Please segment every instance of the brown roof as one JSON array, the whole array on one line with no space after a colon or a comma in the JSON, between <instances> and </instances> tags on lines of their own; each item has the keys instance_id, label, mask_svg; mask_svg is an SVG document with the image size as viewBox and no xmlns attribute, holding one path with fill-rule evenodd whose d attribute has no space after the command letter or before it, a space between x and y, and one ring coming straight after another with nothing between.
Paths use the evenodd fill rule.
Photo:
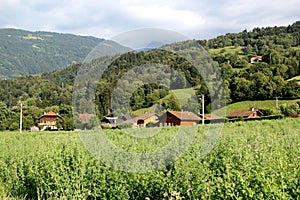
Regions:
<instances>
[{"instance_id":1,"label":"brown roof","mask_svg":"<svg viewBox=\"0 0 300 200\"><path fill-rule=\"evenodd\" d=\"M169 113L173 115L179 119L183 121L199 121L202 119L194 113L193 112L185 111L168 111Z\"/></svg>"},{"instance_id":2,"label":"brown roof","mask_svg":"<svg viewBox=\"0 0 300 200\"><path fill-rule=\"evenodd\" d=\"M46 113L42 116L60 116L58 114L51 111Z\"/></svg>"},{"instance_id":3,"label":"brown roof","mask_svg":"<svg viewBox=\"0 0 300 200\"><path fill-rule=\"evenodd\" d=\"M140 115L134 118L137 122L137 120L142 120L140 119L144 120L148 118L156 115L157 116L159 115L155 114L143 114L141 115Z\"/></svg>"},{"instance_id":4,"label":"brown roof","mask_svg":"<svg viewBox=\"0 0 300 200\"><path fill-rule=\"evenodd\" d=\"M83 123L88 123L91 117L96 116L93 114L79 114L80 121Z\"/></svg>"},{"instance_id":5,"label":"brown roof","mask_svg":"<svg viewBox=\"0 0 300 200\"><path fill-rule=\"evenodd\" d=\"M207 119L219 119L220 117L214 114L204 114L204 118ZM202 117L202 113L200 116Z\"/></svg>"},{"instance_id":6,"label":"brown roof","mask_svg":"<svg viewBox=\"0 0 300 200\"><path fill-rule=\"evenodd\" d=\"M133 117L122 122L123 123L133 123L138 121L139 120L144 120L148 118L156 115L158 118L158 115L154 113L155 114L144 114L137 116Z\"/></svg>"},{"instance_id":7,"label":"brown roof","mask_svg":"<svg viewBox=\"0 0 300 200\"><path fill-rule=\"evenodd\" d=\"M43 117L57 117L62 118L60 115L51 111L50 112L44 113L45 114L40 117L39 118L39 119Z\"/></svg>"},{"instance_id":8,"label":"brown roof","mask_svg":"<svg viewBox=\"0 0 300 200\"><path fill-rule=\"evenodd\" d=\"M261 112L256 110L255 111L249 110L237 110L235 111L234 111L228 115L226 116L230 118L231 117L248 117L252 114L256 112Z\"/></svg>"}]
</instances>

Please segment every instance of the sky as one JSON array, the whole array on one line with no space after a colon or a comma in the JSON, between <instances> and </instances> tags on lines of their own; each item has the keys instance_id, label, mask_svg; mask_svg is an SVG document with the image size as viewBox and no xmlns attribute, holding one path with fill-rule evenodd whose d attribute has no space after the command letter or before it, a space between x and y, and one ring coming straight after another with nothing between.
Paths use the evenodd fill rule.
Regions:
<instances>
[{"instance_id":1,"label":"sky","mask_svg":"<svg viewBox=\"0 0 300 200\"><path fill-rule=\"evenodd\" d=\"M31 31L47 31L63 33L70 33L78 35L85 35L108 39L125 32L145 28L156 28L174 31L184 35L191 39L209 39L227 33L236 33L246 29L249 31L256 27L281 26L291 24L300 20L300 0L0 0L0 28L14 28L23 29Z\"/></svg>"}]
</instances>

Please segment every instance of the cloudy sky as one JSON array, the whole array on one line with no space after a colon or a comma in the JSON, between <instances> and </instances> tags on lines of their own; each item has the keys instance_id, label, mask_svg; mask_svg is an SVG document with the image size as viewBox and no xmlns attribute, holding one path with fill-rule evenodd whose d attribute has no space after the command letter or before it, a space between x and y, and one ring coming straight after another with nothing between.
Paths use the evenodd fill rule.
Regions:
<instances>
[{"instance_id":1,"label":"cloudy sky","mask_svg":"<svg viewBox=\"0 0 300 200\"><path fill-rule=\"evenodd\" d=\"M52 31L64 33L71 33L81 35L90 35L108 39L123 32L144 28L155 28L166 29L178 32L190 38L201 39L208 39L212 37L230 32L239 32L245 29L251 30L255 27L278 26L290 24L300 19L300 0L0 0L0 28L17 28L35 31Z\"/></svg>"}]
</instances>

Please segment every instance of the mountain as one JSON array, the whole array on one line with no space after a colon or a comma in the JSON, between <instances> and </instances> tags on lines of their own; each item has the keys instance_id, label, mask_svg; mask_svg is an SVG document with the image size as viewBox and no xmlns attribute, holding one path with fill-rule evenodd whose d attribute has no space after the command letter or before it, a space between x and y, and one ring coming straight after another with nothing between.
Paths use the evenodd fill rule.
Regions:
<instances>
[{"instance_id":1,"label":"mountain","mask_svg":"<svg viewBox=\"0 0 300 200\"><path fill-rule=\"evenodd\" d=\"M131 97L126 92L132 92L131 106L132 110L148 107L155 103L159 103L161 98L167 94L164 90L152 85L146 84L145 88L130 88L136 86L142 82L133 83L136 79L135 75L146 75L143 84L155 77L165 83L178 82L183 88L189 84L196 87L197 94L205 94L206 101L210 100L210 94L197 71L188 61L162 49L154 49L146 51L138 51L129 52L126 48L107 40L100 40L99 44L89 55L85 61L94 60L86 65L76 64L66 65L65 68L36 75L30 75L12 79L0 80L0 109L2 101L3 106L15 113L14 108L21 101L28 106L35 106L41 109L51 109L56 106L61 107L65 105L71 106L73 90L75 80L80 76L83 86L80 90L76 90L79 96L78 105L82 114L93 107L88 106L88 101L94 98L99 110L99 114L103 116L111 113L111 105L112 93L116 88L117 83L125 88L116 90L120 98L116 98L115 102L125 102L124 98ZM287 99L294 98L300 98L300 87L296 80L300 75L300 21L288 26L280 27L256 28L251 31L227 34L207 41L199 40L192 40L170 44L171 48L179 51L181 55L190 54L192 49L194 58L202 56L194 53L196 48L201 52L200 43L206 49L217 67L223 80L227 103L231 103L249 100L266 100L278 97ZM93 59L102 54L106 55L125 52L116 59L109 60L109 57L105 57L105 63L110 63L100 77L99 74L99 67L103 66L103 59ZM169 66L177 72L166 71L162 68L141 69L136 66L157 66L152 63L157 63L163 66ZM251 64L250 59L254 56L261 56L262 60ZM173 99L171 103L166 103L162 106L169 108L177 105ZM212 75L208 76L213 80L217 77L214 70L208 70ZM206 66L210 60L206 56L201 65ZM177 74L183 74L186 80L181 79ZM207 110L210 102L205 102ZM42 40L35 35L35 40ZM169 49L166 44L163 49ZM133 71L134 67L138 71ZM177 90L176 85L172 84ZM170 81L165 80L167 77ZM46 36L38 36L42 38ZM94 90L96 88L96 95Z\"/></svg>"},{"instance_id":2,"label":"mountain","mask_svg":"<svg viewBox=\"0 0 300 200\"><path fill-rule=\"evenodd\" d=\"M105 40L88 36L80 36L69 34L64 34L52 32L33 32L16 29L0 29L0 79L3 79L7 77L12 78L19 77L25 75L47 72L63 68L71 64L82 62L91 51L100 43ZM110 44L114 49L123 49L116 43L111 42Z\"/></svg>"}]
</instances>

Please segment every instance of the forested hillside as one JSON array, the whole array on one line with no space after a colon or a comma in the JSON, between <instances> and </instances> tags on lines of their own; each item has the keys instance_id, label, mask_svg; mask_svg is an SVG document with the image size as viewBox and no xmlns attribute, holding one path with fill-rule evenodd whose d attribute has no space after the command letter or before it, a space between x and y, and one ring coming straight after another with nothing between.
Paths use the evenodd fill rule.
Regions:
<instances>
[{"instance_id":1,"label":"forested hillside","mask_svg":"<svg viewBox=\"0 0 300 200\"><path fill-rule=\"evenodd\" d=\"M86 37L69 34L63 34L51 32L31 32L23 30L13 29L0 29L0 79L7 77L17 77L25 75L52 71L58 69L64 68L69 64L81 62L94 47L100 43L103 39L92 37Z\"/></svg>"},{"instance_id":2,"label":"forested hillside","mask_svg":"<svg viewBox=\"0 0 300 200\"><path fill-rule=\"evenodd\" d=\"M208 51L215 64L218 68L224 81L227 103L249 100L259 100L272 99L276 97L289 98L300 98L300 86L292 78L300 75L300 21L286 27L257 28L249 32L245 31L235 34L229 34L206 41L187 41L170 45L179 50L183 46L189 46L193 48L193 45L200 44ZM28 128L34 124L39 116L45 111L52 111L61 113L65 130L74 128L72 109L72 98L73 84L81 64L74 64L64 69L36 75L29 75L15 79L0 80L0 129L17 129L19 107L17 102L21 101L25 104L24 117L24 127ZM100 117L111 114L111 96L117 81L127 72L136 66L153 63L153 60L177 70L177 75L169 71L163 73L168 74L184 88L188 83L195 88L197 94L206 94L206 112L210 110L210 94L203 80L190 63L174 54L160 49L155 49L144 52L132 52L124 54L110 64L102 77L98 77L97 90L95 98ZM173 97L162 102L161 99L170 94L169 90L156 84L148 84L133 92L127 86L134 83L120 81L131 93L130 104L132 111L150 106L157 103L168 109L178 109L178 104ZM78 102L81 113L89 112L87 104L91 99L86 98L85 90ZM88 65L91 71L96 70L98 64L102 60L95 60ZM147 72L151 77L158 77L162 72L160 68L156 70ZM262 56L262 60L254 63L249 62L252 56ZM187 110L192 103L188 101L187 105L183 105ZM178 74L184 75L187 81L182 80ZM123 97L127 94L120 90L120 96ZM208 64L203 61L203 65ZM177 89L175 85L172 89Z\"/></svg>"}]
</instances>

